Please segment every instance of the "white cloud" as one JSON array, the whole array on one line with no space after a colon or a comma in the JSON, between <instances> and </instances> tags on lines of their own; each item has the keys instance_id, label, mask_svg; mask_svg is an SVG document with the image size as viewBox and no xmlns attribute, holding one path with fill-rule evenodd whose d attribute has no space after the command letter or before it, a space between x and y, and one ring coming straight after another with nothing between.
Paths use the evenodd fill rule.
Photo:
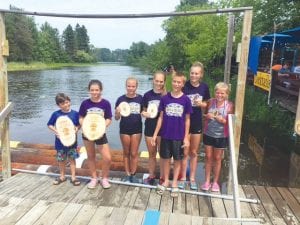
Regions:
<instances>
[{"instance_id":1,"label":"white cloud","mask_svg":"<svg viewBox=\"0 0 300 225\"><path fill-rule=\"evenodd\" d=\"M87 28L91 44L93 44L97 47L106 47L111 49L122 48L129 48L132 42L143 41L150 44L165 36L165 34L161 28L162 22L167 18L125 19L88 19L66 18L42 17L35 17L35 21L40 25L47 21L54 27L59 29L61 34L68 24L70 24L74 27L78 23L85 26ZM174 11L176 6L180 3L180 0L83 0L85 1L79 0L50 0L46 1L42 0L0 0L0 9L8 9L10 4L28 11L62 13L102 14L133 13L147 13L170 12Z\"/></svg>"}]
</instances>

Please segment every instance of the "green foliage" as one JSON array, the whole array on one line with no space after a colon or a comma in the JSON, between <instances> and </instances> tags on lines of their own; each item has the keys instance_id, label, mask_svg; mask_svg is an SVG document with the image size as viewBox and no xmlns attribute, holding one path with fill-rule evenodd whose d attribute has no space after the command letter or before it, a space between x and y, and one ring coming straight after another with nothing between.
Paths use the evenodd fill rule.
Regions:
<instances>
[{"instance_id":1,"label":"green foliage","mask_svg":"<svg viewBox=\"0 0 300 225\"><path fill-rule=\"evenodd\" d=\"M78 23L75 28L75 34L76 44L76 48L85 52L89 52L90 51L89 44L89 37L87 33L87 30L84 25L80 26Z\"/></svg>"},{"instance_id":2,"label":"green foliage","mask_svg":"<svg viewBox=\"0 0 300 225\"><path fill-rule=\"evenodd\" d=\"M82 50L77 50L75 55L74 57L74 61L76 62L89 63L94 62L96 61L94 57L93 57L89 54L86 52Z\"/></svg>"}]
</instances>

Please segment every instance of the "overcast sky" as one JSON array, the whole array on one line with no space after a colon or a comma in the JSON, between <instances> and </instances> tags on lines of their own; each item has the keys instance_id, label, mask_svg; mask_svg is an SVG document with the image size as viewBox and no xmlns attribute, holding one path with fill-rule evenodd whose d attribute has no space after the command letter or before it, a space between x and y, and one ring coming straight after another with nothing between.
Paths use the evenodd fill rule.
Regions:
<instances>
[{"instance_id":1,"label":"overcast sky","mask_svg":"<svg viewBox=\"0 0 300 225\"><path fill-rule=\"evenodd\" d=\"M40 25L47 21L55 28L58 28L61 34L68 24L72 24L73 29L77 23L84 26L87 28L90 39L90 43L97 47L101 48L105 47L113 50L119 48L124 49L129 48L132 42L144 41L149 44L151 44L165 36L165 34L161 27L162 22L168 18L127 19L88 19L66 18L40 17L35 17L36 24ZM141 13L147 13L170 12L174 11L176 6L180 3L180 0L0 0L0 9L9 9L9 5L13 5L26 11L47 12L58 13L71 13L94 14Z\"/></svg>"}]
</instances>

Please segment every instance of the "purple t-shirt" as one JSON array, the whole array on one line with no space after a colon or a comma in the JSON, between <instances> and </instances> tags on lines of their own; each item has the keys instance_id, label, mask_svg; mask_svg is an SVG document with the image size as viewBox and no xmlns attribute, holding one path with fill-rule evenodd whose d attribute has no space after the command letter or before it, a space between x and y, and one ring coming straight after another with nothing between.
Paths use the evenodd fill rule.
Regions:
<instances>
[{"instance_id":1,"label":"purple t-shirt","mask_svg":"<svg viewBox=\"0 0 300 225\"><path fill-rule=\"evenodd\" d=\"M117 100L115 106L116 109L118 107L120 103L124 101L128 103L130 107L130 115L126 117L121 116L120 127L120 132L123 133L141 133L142 131L142 120L141 116L142 106L142 96L138 94L133 98L130 98L125 95L120 96Z\"/></svg>"},{"instance_id":2,"label":"purple t-shirt","mask_svg":"<svg viewBox=\"0 0 300 225\"><path fill-rule=\"evenodd\" d=\"M185 131L185 122L186 114L191 114L192 112L192 107L190 99L185 95L184 94L180 97L179 98L175 98L170 94L172 93L167 93L167 95L163 96L161 99L159 107L159 112L163 111L163 120L161 130L161 137L165 139L174 140L182 140L184 139Z\"/></svg>"},{"instance_id":3,"label":"purple t-shirt","mask_svg":"<svg viewBox=\"0 0 300 225\"><path fill-rule=\"evenodd\" d=\"M86 99L81 103L79 111L79 115L82 117L85 117L87 113L91 112L94 113L99 113L106 119L111 119L112 117L111 104L105 99L101 99L101 101L99 102L94 102L90 100L92 99Z\"/></svg>"},{"instance_id":4,"label":"purple t-shirt","mask_svg":"<svg viewBox=\"0 0 300 225\"><path fill-rule=\"evenodd\" d=\"M205 83L201 82L199 86L197 87L193 87L195 86L191 85L190 80L186 82L185 85L183 89L184 94L185 94L188 96L191 101L191 102L193 108L193 112L191 115L191 123L202 123L202 116L201 107L200 107L193 105L193 99L198 97L201 96L202 96L203 101L206 101L210 99L210 95L208 85Z\"/></svg>"}]
</instances>

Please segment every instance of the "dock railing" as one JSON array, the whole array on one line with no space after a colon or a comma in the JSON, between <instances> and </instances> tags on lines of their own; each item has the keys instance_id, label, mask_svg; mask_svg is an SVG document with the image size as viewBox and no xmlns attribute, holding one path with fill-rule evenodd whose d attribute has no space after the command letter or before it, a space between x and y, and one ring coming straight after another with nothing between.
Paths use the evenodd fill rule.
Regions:
<instances>
[{"instance_id":1,"label":"dock railing","mask_svg":"<svg viewBox=\"0 0 300 225\"><path fill-rule=\"evenodd\" d=\"M229 114L228 116L229 136L229 141L230 161L230 167L229 172L231 173L229 177L231 177L231 179L229 179L229 182L232 182L233 192L234 210L236 219L237 218L241 218L240 202L239 195L238 181L237 170L237 164L235 152L234 133L234 128L233 123L234 125L234 119L235 119L233 114Z\"/></svg>"},{"instance_id":2,"label":"dock railing","mask_svg":"<svg viewBox=\"0 0 300 225\"><path fill-rule=\"evenodd\" d=\"M13 103L12 102L8 102L8 104L1 110L0 115L0 129L1 143L0 148L1 146L2 158L2 175L3 179L11 177L11 157L10 146L9 127L9 116L11 112L13 107Z\"/></svg>"}]
</instances>

